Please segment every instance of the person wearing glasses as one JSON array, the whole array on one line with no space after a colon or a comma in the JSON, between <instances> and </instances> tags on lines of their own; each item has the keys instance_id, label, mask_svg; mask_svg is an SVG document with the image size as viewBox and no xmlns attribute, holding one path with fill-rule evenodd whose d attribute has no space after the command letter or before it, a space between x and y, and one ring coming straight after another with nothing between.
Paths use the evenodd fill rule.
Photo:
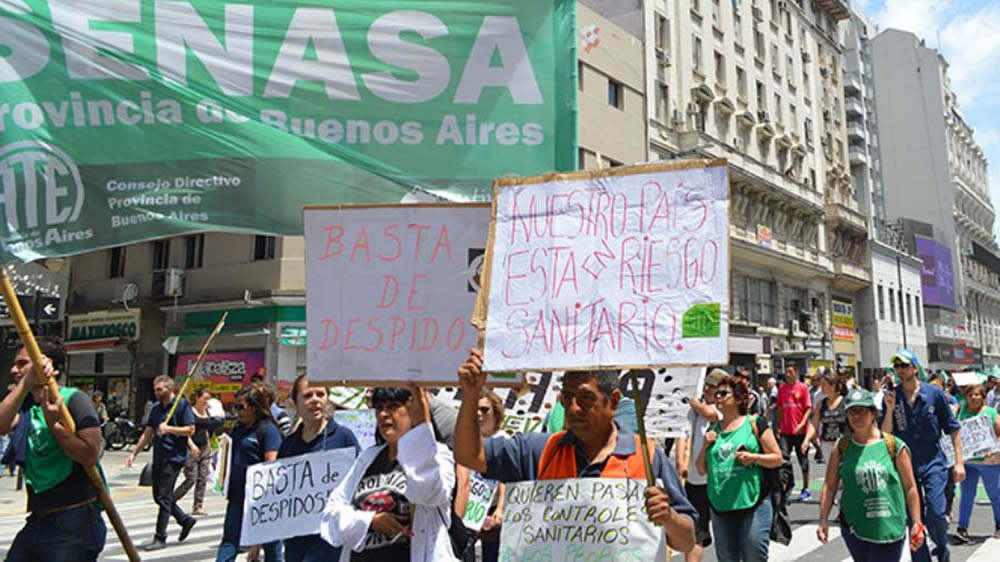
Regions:
<instances>
[{"instance_id":1,"label":"person wearing glasses","mask_svg":"<svg viewBox=\"0 0 1000 562\"><path fill-rule=\"evenodd\" d=\"M949 473L945 457L938 443L942 434L950 436L955 452L954 479L958 484L964 481L966 475L959 433L960 426L943 391L934 385L921 383L918 378L920 363L912 350L903 350L892 356L891 361L900 384L886 390L885 403L881 425L882 433L891 433L901 438L910 448L913 470L917 485L922 492L922 519L935 546L934 553L940 562L950 561L945 489ZM917 562L929 561L932 554L926 542L912 554L912 561Z\"/></svg>"},{"instance_id":2,"label":"person wearing glasses","mask_svg":"<svg viewBox=\"0 0 1000 562\"><path fill-rule=\"evenodd\" d=\"M457 371L463 395L455 435L455 458L458 463L493 479L503 482L576 478L643 478L645 471L640 444L635 434L613 421L621 395L617 371L568 371L563 377L560 400L565 410L566 430L551 434L541 433L519 434L510 439L498 438L484 439L477 424L479 397L487 376L482 371L482 353L475 349ZM647 445L652 455L653 477L662 480L662 487L646 488L646 506L649 519L666 530L668 547L681 552L689 552L695 544L694 519L698 515L683 493L677 473L662 451L650 441Z\"/></svg>"},{"instance_id":3,"label":"person wearing glasses","mask_svg":"<svg viewBox=\"0 0 1000 562\"><path fill-rule=\"evenodd\" d=\"M765 562L768 558L771 521L774 508L764 481L764 468L776 468L782 464L784 458L765 417L747 415L749 388L745 381L737 377L726 377L719 384L714 396L722 418L709 427L697 459L698 472L706 475L716 556L720 562Z\"/></svg>"},{"instance_id":4,"label":"person wearing glasses","mask_svg":"<svg viewBox=\"0 0 1000 562\"><path fill-rule=\"evenodd\" d=\"M483 478L477 473L465 471L472 478L478 478L488 485L494 485L496 489L488 513L478 537L482 545L482 562L496 562L499 558L499 543L504 511L505 488L504 484ZM503 439L508 435L500 429L505 417L505 410L502 399L493 391L483 388L480 393L477 417L480 433L484 439L495 437ZM462 518L468 498L468 483L463 483L460 477L456 502L456 513ZM468 552L466 560L474 559L473 552Z\"/></svg>"},{"instance_id":5,"label":"person wearing glasses","mask_svg":"<svg viewBox=\"0 0 1000 562\"><path fill-rule=\"evenodd\" d=\"M235 407L238 421L229 433L231 441L230 473L227 498L228 502L223 527L223 536L217 552L216 562L234 562L240 546L240 538L244 513L245 484L248 467L259 462L272 461L276 459L282 440L281 434L270 412L270 403L267 391L262 385L253 384L243 388L235 395ZM264 544L265 559L269 562L279 560L279 542ZM260 548L256 546L250 548L247 560L258 560Z\"/></svg>"}]
</instances>

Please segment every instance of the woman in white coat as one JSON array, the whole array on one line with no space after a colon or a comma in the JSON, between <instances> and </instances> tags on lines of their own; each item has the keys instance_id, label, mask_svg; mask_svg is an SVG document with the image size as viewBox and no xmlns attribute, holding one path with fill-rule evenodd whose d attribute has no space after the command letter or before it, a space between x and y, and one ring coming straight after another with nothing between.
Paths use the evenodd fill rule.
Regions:
<instances>
[{"instance_id":1,"label":"woman in white coat","mask_svg":"<svg viewBox=\"0 0 1000 562\"><path fill-rule=\"evenodd\" d=\"M456 561L448 533L452 504L451 493L455 484L454 457L448 447L436 441L430 422L429 406L425 392L412 384L407 388L376 388L371 395L371 404L376 413L377 432L379 444L363 451L329 497L322 519L320 534L331 546L342 547L341 562L358 562L395 560L417 562Z\"/></svg>"}]
</instances>

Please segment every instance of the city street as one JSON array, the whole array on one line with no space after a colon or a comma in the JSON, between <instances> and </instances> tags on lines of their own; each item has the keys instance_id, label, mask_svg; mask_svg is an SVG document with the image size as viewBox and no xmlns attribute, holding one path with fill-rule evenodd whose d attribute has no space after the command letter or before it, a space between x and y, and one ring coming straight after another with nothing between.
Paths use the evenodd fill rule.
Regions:
<instances>
[{"instance_id":1,"label":"city street","mask_svg":"<svg viewBox=\"0 0 1000 562\"><path fill-rule=\"evenodd\" d=\"M113 497L135 543L142 544L151 539L157 511L150 497L150 488L136 486L141 466L150 459L150 452L142 454L133 469L124 469L124 452L110 452L105 457L104 466L111 483ZM836 561L851 560L836 525L831 525L830 531L832 539L827 545L820 544L816 537L820 481L814 481L812 487L814 498L806 503L793 502L788 509L794 532L790 546L771 545L770 561ZM176 543L177 526L172 521L169 528L168 548L150 554L139 552L144 560L170 560L176 562L212 561L221 536L225 502L220 496L210 493L206 497L206 510L210 516L201 518L188 539L182 544ZM998 539L985 539L993 532L991 508L977 502L969 531L974 540L972 544L952 547L952 559L957 562L995 560L1000 544ZM15 492L13 478L0 478L0 558L4 555L16 533L23 523L24 492ZM101 560L122 561L128 560L109 524L107 544ZM712 547L706 550L704 561L716 561ZM192 499L190 493L182 501L185 509L190 510ZM681 555L674 553L673 560L682 560ZM957 498L955 512L957 517Z\"/></svg>"}]
</instances>

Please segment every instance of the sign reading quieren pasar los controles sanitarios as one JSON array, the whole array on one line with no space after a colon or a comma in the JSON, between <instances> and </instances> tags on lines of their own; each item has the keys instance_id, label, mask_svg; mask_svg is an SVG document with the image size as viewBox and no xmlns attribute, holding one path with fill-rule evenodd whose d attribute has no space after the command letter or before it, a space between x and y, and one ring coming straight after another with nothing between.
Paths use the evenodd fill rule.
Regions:
<instances>
[{"instance_id":1,"label":"sign reading quieren pasar los controles sanitarios","mask_svg":"<svg viewBox=\"0 0 1000 562\"><path fill-rule=\"evenodd\" d=\"M500 178L495 184L494 212L487 269L489 278L484 367L487 371L552 370L592 367L618 367L726 363L727 351L729 283L728 186L725 160L646 164L633 167L527 178Z\"/></svg>"}]
</instances>

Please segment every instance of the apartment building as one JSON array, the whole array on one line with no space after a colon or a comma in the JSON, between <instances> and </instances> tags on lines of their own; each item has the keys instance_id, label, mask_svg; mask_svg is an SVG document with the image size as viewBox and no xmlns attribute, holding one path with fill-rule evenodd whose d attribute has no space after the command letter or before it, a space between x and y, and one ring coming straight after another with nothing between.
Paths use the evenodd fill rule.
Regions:
<instances>
[{"instance_id":1,"label":"apartment building","mask_svg":"<svg viewBox=\"0 0 1000 562\"><path fill-rule=\"evenodd\" d=\"M82 340L69 335L70 369L78 381L117 396L125 392L135 413L151 398L152 379L159 374L184 374L223 312L229 312L227 326L207 358L207 372L228 376L231 384L216 387L231 391L245 378L261 370L272 383L283 389L306 365L304 238L205 233L131 245L74 257L67 320L70 326L114 326L96 331L76 330ZM578 8L580 167L586 168L610 167L647 160L644 50L642 41L583 5ZM99 340L88 337L98 332L115 334Z\"/></svg>"},{"instance_id":2,"label":"apartment building","mask_svg":"<svg viewBox=\"0 0 1000 562\"><path fill-rule=\"evenodd\" d=\"M877 34L875 26L858 10L853 8L850 17L841 23L841 36L844 47L843 60L844 85L851 184L868 223L868 239L866 258L872 270L872 284L860 291L854 311L855 336L860 339L865 366L861 375L868 381L889 363L890 357L901 348L912 348L922 360L927 360L926 334L923 323L921 280L922 260L910 251L899 226L886 221L884 185L879 149L879 129L875 106L876 94L869 40Z\"/></svg>"},{"instance_id":3,"label":"apartment building","mask_svg":"<svg viewBox=\"0 0 1000 562\"><path fill-rule=\"evenodd\" d=\"M962 112L947 75L948 64L941 54L912 33L888 28L869 41L874 80L886 220L903 220L905 241L923 258L923 308L930 366L934 368L953 369L999 364L1000 360L1000 248L992 233L996 214L987 185L987 160Z\"/></svg>"}]
</instances>

